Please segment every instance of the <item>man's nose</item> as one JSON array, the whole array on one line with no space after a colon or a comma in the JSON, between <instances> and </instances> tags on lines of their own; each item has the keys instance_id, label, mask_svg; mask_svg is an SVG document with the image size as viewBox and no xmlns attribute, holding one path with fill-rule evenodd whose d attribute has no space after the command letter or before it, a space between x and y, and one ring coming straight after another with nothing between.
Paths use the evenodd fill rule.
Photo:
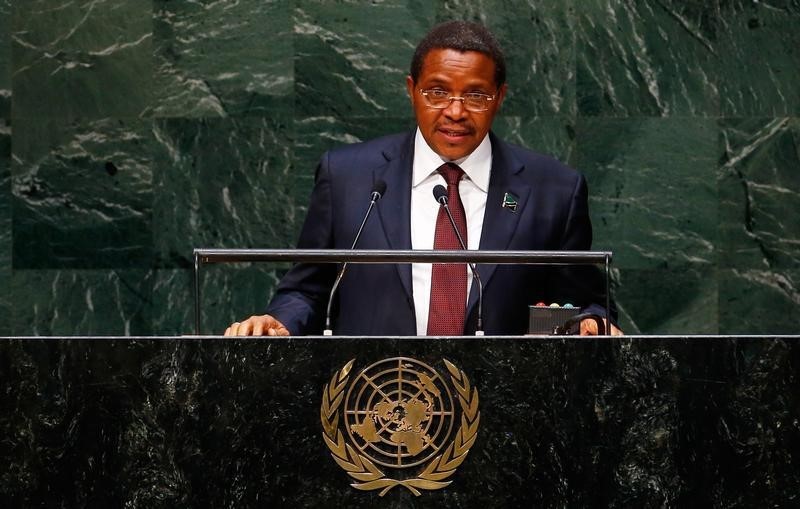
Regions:
<instances>
[{"instance_id":1,"label":"man's nose","mask_svg":"<svg viewBox=\"0 0 800 509\"><path fill-rule=\"evenodd\" d=\"M449 118L454 119L460 119L465 117L467 112L464 106L463 102L463 98L459 97L452 97L450 103L444 111L445 115Z\"/></svg>"}]
</instances>

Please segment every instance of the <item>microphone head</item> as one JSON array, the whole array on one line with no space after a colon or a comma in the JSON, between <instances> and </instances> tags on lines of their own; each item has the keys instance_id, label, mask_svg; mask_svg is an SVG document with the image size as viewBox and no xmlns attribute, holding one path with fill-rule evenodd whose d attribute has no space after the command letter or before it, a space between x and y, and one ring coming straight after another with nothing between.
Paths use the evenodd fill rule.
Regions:
<instances>
[{"instance_id":1,"label":"microphone head","mask_svg":"<svg viewBox=\"0 0 800 509\"><path fill-rule=\"evenodd\" d=\"M439 184L433 188L433 194L436 201L443 205L446 205L448 200L447 191L443 185Z\"/></svg>"},{"instance_id":2,"label":"microphone head","mask_svg":"<svg viewBox=\"0 0 800 509\"><path fill-rule=\"evenodd\" d=\"M371 196L374 202L382 197L386 190L387 185L386 185L385 181L381 180L377 180L374 184L372 189Z\"/></svg>"}]
</instances>

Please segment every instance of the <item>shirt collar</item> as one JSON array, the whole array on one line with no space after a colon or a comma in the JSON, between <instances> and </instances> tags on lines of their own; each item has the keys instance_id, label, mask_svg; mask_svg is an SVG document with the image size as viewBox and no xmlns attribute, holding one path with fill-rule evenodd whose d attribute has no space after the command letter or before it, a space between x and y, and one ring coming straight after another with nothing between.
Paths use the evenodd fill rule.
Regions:
<instances>
[{"instance_id":1,"label":"shirt collar","mask_svg":"<svg viewBox=\"0 0 800 509\"><path fill-rule=\"evenodd\" d=\"M477 148L471 153L465 157L451 162L459 165L471 181L483 192L488 192L488 187L490 175L492 158L492 148L488 133ZM416 187L437 170L446 160L433 151L427 143L417 127L415 138L412 183L412 187Z\"/></svg>"}]
</instances>

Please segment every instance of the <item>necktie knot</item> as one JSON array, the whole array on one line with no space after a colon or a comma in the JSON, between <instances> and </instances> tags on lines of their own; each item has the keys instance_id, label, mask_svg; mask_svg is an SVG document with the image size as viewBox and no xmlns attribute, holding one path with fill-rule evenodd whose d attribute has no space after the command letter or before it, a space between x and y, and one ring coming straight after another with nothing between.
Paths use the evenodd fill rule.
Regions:
<instances>
[{"instance_id":1,"label":"necktie knot","mask_svg":"<svg viewBox=\"0 0 800 509\"><path fill-rule=\"evenodd\" d=\"M438 172L442 175L448 184L448 188L452 188L454 185L456 189L459 182L464 172L459 166L453 163L446 163L438 168Z\"/></svg>"}]
</instances>

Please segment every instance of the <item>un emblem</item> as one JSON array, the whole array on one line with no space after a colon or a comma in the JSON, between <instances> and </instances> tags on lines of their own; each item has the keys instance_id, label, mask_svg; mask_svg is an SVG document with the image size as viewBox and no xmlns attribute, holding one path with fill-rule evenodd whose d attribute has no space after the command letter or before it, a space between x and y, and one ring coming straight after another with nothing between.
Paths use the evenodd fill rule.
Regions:
<instances>
[{"instance_id":1,"label":"un emblem","mask_svg":"<svg viewBox=\"0 0 800 509\"><path fill-rule=\"evenodd\" d=\"M349 381L354 358L334 374L329 384L324 387L321 414L323 437L334 459L355 481L351 486L364 491L380 490L380 497L396 486L403 486L419 497L421 490L436 490L448 486L452 481L447 480L463 462L476 439L480 418L478 394L462 371L445 358L444 363L450 379L443 378L432 366L407 357L396 357L377 362L367 367ZM414 466L417 472L397 478L391 477L384 471L389 468L396 477ZM340 416L347 435L347 440L339 427ZM451 384L455 390L456 400L450 389Z\"/></svg>"}]
</instances>

